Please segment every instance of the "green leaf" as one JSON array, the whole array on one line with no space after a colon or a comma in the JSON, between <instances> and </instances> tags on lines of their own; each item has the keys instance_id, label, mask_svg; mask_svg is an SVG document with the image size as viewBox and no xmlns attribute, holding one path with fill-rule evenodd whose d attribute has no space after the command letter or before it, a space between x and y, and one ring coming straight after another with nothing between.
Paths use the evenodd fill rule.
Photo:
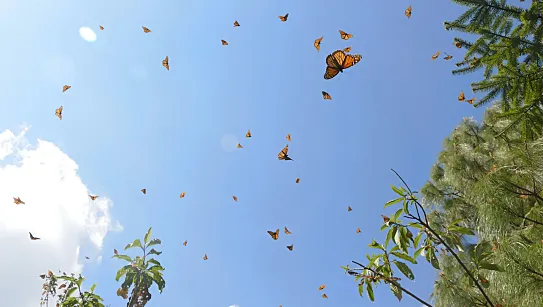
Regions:
<instances>
[{"instance_id":1,"label":"green leaf","mask_svg":"<svg viewBox=\"0 0 543 307\"><path fill-rule=\"evenodd\" d=\"M428 253L430 261L430 262L435 269L440 270L440 267L439 262L435 254L435 252L433 248L429 248Z\"/></svg>"},{"instance_id":2,"label":"green leaf","mask_svg":"<svg viewBox=\"0 0 543 307\"><path fill-rule=\"evenodd\" d=\"M422 251L423 253L424 247L420 247L422 248L417 249L414 254L413 258L416 260L419 255L421 255Z\"/></svg>"},{"instance_id":3,"label":"green leaf","mask_svg":"<svg viewBox=\"0 0 543 307\"><path fill-rule=\"evenodd\" d=\"M401 302L402 296L402 290L394 284L391 283L390 286L390 288L392 292L397 298L399 302Z\"/></svg>"},{"instance_id":4,"label":"green leaf","mask_svg":"<svg viewBox=\"0 0 543 307\"><path fill-rule=\"evenodd\" d=\"M414 246L412 247L417 248L419 246L420 240L422 237L423 232L419 232L415 238L414 241Z\"/></svg>"},{"instance_id":5,"label":"green leaf","mask_svg":"<svg viewBox=\"0 0 543 307\"><path fill-rule=\"evenodd\" d=\"M127 265L122 268L118 270L116 275L115 280L118 282L120 278L126 274L132 267L131 265Z\"/></svg>"},{"instance_id":6,"label":"green leaf","mask_svg":"<svg viewBox=\"0 0 543 307\"><path fill-rule=\"evenodd\" d=\"M97 285L95 282L90 288L90 292L93 293Z\"/></svg>"},{"instance_id":7,"label":"green leaf","mask_svg":"<svg viewBox=\"0 0 543 307\"><path fill-rule=\"evenodd\" d=\"M413 273L409 267L404 263L396 260L393 260L394 263L403 274L408 278L412 280L414 280L415 277Z\"/></svg>"},{"instance_id":8,"label":"green leaf","mask_svg":"<svg viewBox=\"0 0 543 307\"><path fill-rule=\"evenodd\" d=\"M407 254L398 252L393 252L389 253L397 257L410 262L414 264L417 264L417 261L413 258Z\"/></svg>"},{"instance_id":9,"label":"green leaf","mask_svg":"<svg viewBox=\"0 0 543 307\"><path fill-rule=\"evenodd\" d=\"M405 227L401 227L400 230L400 235L401 233L400 240L400 248L403 252L408 253L408 242L407 231Z\"/></svg>"},{"instance_id":10,"label":"green leaf","mask_svg":"<svg viewBox=\"0 0 543 307\"><path fill-rule=\"evenodd\" d=\"M156 249L151 249L148 253L147 255L153 254L155 255L159 255L163 253L155 250Z\"/></svg>"},{"instance_id":11,"label":"green leaf","mask_svg":"<svg viewBox=\"0 0 543 307\"><path fill-rule=\"evenodd\" d=\"M385 248L388 248L389 241L394 237L397 229L397 227L393 227L391 228L390 228L387 234L387 236L384 244Z\"/></svg>"},{"instance_id":12,"label":"green leaf","mask_svg":"<svg viewBox=\"0 0 543 307\"><path fill-rule=\"evenodd\" d=\"M146 246L149 242L151 237L152 231L152 226L148 231L144 237L144 243Z\"/></svg>"},{"instance_id":13,"label":"green leaf","mask_svg":"<svg viewBox=\"0 0 543 307\"><path fill-rule=\"evenodd\" d=\"M373 239L372 238L372 243L368 245L369 247L377 249L384 250L383 246L382 246Z\"/></svg>"},{"instance_id":14,"label":"green leaf","mask_svg":"<svg viewBox=\"0 0 543 307\"><path fill-rule=\"evenodd\" d=\"M399 223L399 219L402 213L403 213L403 209L398 209L396 212L391 218L392 221Z\"/></svg>"},{"instance_id":15,"label":"green leaf","mask_svg":"<svg viewBox=\"0 0 543 307\"><path fill-rule=\"evenodd\" d=\"M161 266L161 263L153 258L151 258L146 261L149 263L150 263Z\"/></svg>"},{"instance_id":16,"label":"green leaf","mask_svg":"<svg viewBox=\"0 0 543 307\"><path fill-rule=\"evenodd\" d=\"M401 243L401 231L396 230L396 233L394 235L393 240L395 244L399 246ZM395 226L395 228L397 228L400 226Z\"/></svg>"},{"instance_id":17,"label":"green leaf","mask_svg":"<svg viewBox=\"0 0 543 307\"><path fill-rule=\"evenodd\" d=\"M403 203L403 211L407 214L409 214L409 207L408 209L409 202L406 200L404 200Z\"/></svg>"},{"instance_id":18,"label":"green leaf","mask_svg":"<svg viewBox=\"0 0 543 307\"><path fill-rule=\"evenodd\" d=\"M397 203L401 202L404 198L403 196L392 200L389 200L389 201L385 203L384 208L386 208Z\"/></svg>"},{"instance_id":19,"label":"green leaf","mask_svg":"<svg viewBox=\"0 0 543 307\"><path fill-rule=\"evenodd\" d=\"M364 280L363 280L359 283L358 288L358 290L359 294L362 298L364 290Z\"/></svg>"},{"instance_id":20,"label":"green leaf","mask_svg":"<svg viewBox=\"0 0 543 307\"><path fill-rule=\"evenodd\" d=\"M495 271L504 272L504 271L499 265L487 262L481 262L480 265L483 268L489 270Z\"/></svg>"},{"instance_id":21,"label":"green leaf","mask_svg":"<svg viewBox=\"0 0 543 307\"><path fill-rule=\"evenodd\" d=\"M402 196L402 200L404 197L404 193L398 188L391 184L391 186L392 190L398 194L398 195Z\"/></svg>"},{"instance_id":22,"label":"green leaf","mask_svg":"<svg viewBox=\"0 0 543 307\"><path fill-rule=\"evenodd\" d=\"M132 262L133 260L132 258L127 255L113 255L112 258L122 259L128 262Z\"/></svg>"},{"instance_id":23,"label":"green leaf","mask_svg":"<svg viewBox=\"0 0 543 307\"><path fill-rule=\"evenodd\" d=\"M135 247L139 247L142 248L141 241L139 239L135 239L133 242L128 244L125 248L125 250Z\"/></svg>"},{"instance_id":24,"label":"green leaf","mask_svg":"<svg viewBox=\"0 0 543 307\"><path fill-rule=\"evenodd\" d=\"M153 246L159 244L161 244L161 240L157 238L153 239L147 244L147 247Z\"/></svg>"},{"instance_id":25,"label":"green leaf","mask_svg":"<svg viewBox=\"0 0 543 307\"><path fill-rule=\"evenodd\" d=\"M454 232L461 233L467 235L474 235L474 233L469 229L464 227L451 225L448 229L449 231Z\"/></svg>"},{"instance_id":26,"label":"green leaf","mask_svg":"<svg viewBox=\"0 0 543 307\"><path fill-rule=\"evenodd\" d=\"M374 296L373 288L371 282L367 282L366 285L366 290L368 294L369 299L370 299L373 303L375 299Z\"/></svg>"}]
</instances>

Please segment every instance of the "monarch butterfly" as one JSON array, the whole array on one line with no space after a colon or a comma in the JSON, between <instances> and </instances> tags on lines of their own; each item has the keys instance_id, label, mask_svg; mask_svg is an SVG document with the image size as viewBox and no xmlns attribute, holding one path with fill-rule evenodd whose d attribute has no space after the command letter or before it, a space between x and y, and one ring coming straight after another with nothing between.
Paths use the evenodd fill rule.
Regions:
<instances>
[{"instance_id":1,"label":"monarch butterfly","mask_svg":"<svg viewBox=\"0 0 543 307\"><path fill-rule=\"evenodd\" d=\"M239 199L235 196L232 196L233 199L236 203L238 200Z\"/></svg>"},{"instance_id":2,"label":"monarch butterfly","mask_svg":"<svg viewBox=\"0 0 543 307\"><path fill-rule=\"evenodd\" d=\"M235 21L234 23L234 27L238 27L241 25L237 22L239 21Z\"/></svg>"},{"instance_id":3,"label":"monarch butterfly","mask_svg":"<svg viewBox=\"0 0 543 307\"><path fill-rule=\"evenodd\" d=\"M16 205L25 204L24 200L23 202L19 197L15 198L14 196L13 200L14 198L14 202Z\"/></svg>"},{"instance_id":4,"label":"monarch butterfly","mask_svg":"<svg viewBox=\"0 0 543 307\"><path fill-rule=\"evenodd\" d=\"M452 56L447 54L447 53L444 54L448 55L442 59L447 60L449 60L453 58Z\"/></svg>"},{"instance_id":5,"label":"monarch butterfly","mask_svg":"<svg viewBox=\"0 0 543 307\"><path fill-rule=\"evenodd\" d=\"M184 198L186 196L186 192L182 192L181 194L180 192L180 198Z\"/></svg>"},{"instance_id":6,"label":"monarch butterfly","mask_svg":"<svg viewBox=\"0 0 543 307\"><path fill-rule=\"evenodd\" d=\"M319 286L319 291L323 290L326 286L326 284L321 284L323 285Z\"/></svg>"},{"instance_id":7,"label":"monarch butterfly","mask_svg":"<svg viewBox=\"0 0 543 307\"><path fill-rule=\"evenodd\" d=\"M472 67L476 66L478 63L479 59L476 57L474 57L470 65Z\"/></svg>"},{"instance_id":8,"label":"monarch butterfly","mask_svg":"<svg viewBox=\"0 0 543 307\"><path fill-rule=\"evenodd\" d=\"M358 63L362 59L361 55L356 55L346 54L341 50L336 50L331 54L327 56L326 61L327 66L326 71L324 75L324 79L331 79L335 77L339 72L343 72L343 70L351 67Z\"/></svg>"},{"instance_id":9,"label":"monarch butterfly","mask_svg":"<svg viewBox=\"0 0 543 307\"><path fill-rule=\"evenodd\" d=\"M141 189L141 192L144 194L146 194L146 189L144 188L145 189Z\"/></svg>"},{"instance_id":10,"label":"monarch butterfly","mask_svg":"<svg viewBox=\"0 0 543 307\"><path fill-rule=\"evenodd\" d=\"M472 105L476 100L476 98L474 98L466 100L466 102L467 102Z\"/></svg>"},{"instance_id":11,"label":"monarch butterfly","mask_svg":"<svg viewBox=\"0 0 543 307\"><path fill-rule=\"evenodd\" d=\"M246 138L248 138L252 137L252 135L250 130L250 128L246 134Z\"/></svg>"},{"instance_id":12,"label":"monarch butterfly","mask_svg":"<svg viewBox=\"0 0 543 307\"><path fill-rule=\"evenodd\" d=\"M325 294L323 294L322 297L323 298L327 299L329 297Z\"/></svg>"},{"instance_id":13,"label":"monarch butterfly","mask_svg":"<svg viewBox=\"0 0 543 307\"><path fill-rule=\"evenodd\" d=\"M114 254L117 255L118 255L118 252L115 248L114 250Z\"/></svg>"},{"instance_id":14,"label":"monarch butterfly","mask_svg":"<svg viewBox=\"0 0 543 307\"><path fill-rule=\"evenodd\" d=\"M360 233L361 232L360 228L357 228L356 233Z\"/></svg>"},{"instance_id":15,"label":"monarch butterfly","mask_svg":"<svg viewBox=\"0 0 543 307\"><path fill-rule=\"evenodd\" d=\"M348 210L349 212L353 210L352 209L349 205L348 207Z\"/></svg>"},{"instance_id":16,"label":"monarch butterfly","mask_svg":"<svg viewBox=\"0 0 543 307\"><path fill-rule=\"evenodd\" d=\"M142 26L142 28L145 34L146 33L150 33L152 31L146 27Z\"/></svg>"},{"instance_id":17,"label":"monarch butterfly","mask_svg":"<svg viewBox=\"0 0 543 307\"><path fill-rule=\"evenodd\" d=\"M323 36L319 38L314 41L314 47L318 50L316 51L320 51L320 45L323 38Z\"/></svg>"},{"instance_id":18,"label":"monarch butterfly","mask_svg":"<svg viewBox=\"0 0 543 307\"><path fill-rule=\"evenodd\" d=\"M290 134L286 134L288 135L286 137L287 141L291 141L291 137Z\"/></svg>"},{"instance_id":19,"label":"monarch butterfly","mask_svg":"<svg viewBox=\"0 0 543 307\"><path fill-rule=\"evenodd\" d=\"M278 16L278 17L282 22L286 22L288 18L289 14L287 13L286 15L282 16Z\"/></svg>"},{"instance_id":20,"label":"monarch butterfly","mask_svg":"<svg viewBox=\"0 0 543 307\"><path fill-rule=\"evenodd\" d=\"M87 195L92 199L90 200L94 200L92 201L96 200L99 196Z\"/></svg>"},{"instance_id":21,"label":"monarch butterfly","mask_svg":"<svg viewBox=\"0 0 543 307\"><path fill-rule=\"evenodd\" d=\"M271 231L267 231L270 236L275 240L278 240L279 236L279 230L278 228L275 232Z\"/></svg>"},{"instance_id":22,"label":"monarch butterfly","mask_svg":"<svg viewBox=\"0 0 543 307\"><path fill-rule=\"evenodd\" d=\"M91 259L87 256L85 256L86 259Z\"/></svg>"},{"instance_id":23,"label":"monarch butterfly","mask_svg":"<svg viewBox=\"0 0 543 307\"><path fill-rule=\"evenodd\" d=\"M390 220L390 218L384 215L381 215L382 219L383 217L383 222L386 223L388 223Z\"/></svg>"},{"instance_id":24,"label":"monarch butterfly","mask_svg":"<svg viewBox=\"0 0 543 307\"><path fill-rule=\"evenodd\" d=\"M208 260L208 257L206 253L203 258L203 260Z\"/></svg>"},{"instance_id":25,"label":"monarch butterfly","mask_svg":"<svg viewBox=\"0 0 543 307\"><path fill-rule=\"evenodd\" d=\"M221 39L222 44L223 46L227 46L228 44L228 42L224 40Z\"/></svg>"},{"instance_id":26,"label":"monarch butterfly","mask_svg":"<svg viewBox=\"0 0 543 307\"><path fill-rule=\"evenodd\" d=\"M183 243L183 246L187 246L187 241L186 239Z\"/></svg>"},{"instance_id":27,"label":"monarch butterfly","mask_svg":"<svg viewBox=\"0 0 543 307\"><path fill-rule=\"evenodd\" d=\"M526 195L523 194L519 196L521 197L519 198L526 199L528 198L528 195Z\"/></svg>"},{"instance_id":28,"label":"monarch butterfly","mask_svg":"<svg viewBox=\"0 0 543 307\"><path fill-rule=\"evenodd\" d=\"M299 183L300 182L300 178L296 178L296 183Z\"/></svg>"},{"instance_id":29,"label":"monarch butterfly","mask_svg":"<svg viewBox=\"0 0 543 307\"><path fill-rule=\"evenodd\" d=\"M42 238L36 237L35 237L29 232L30 239L33 240L39 240Z\"/></svg>"},{"instance_id":30,"label":"monarch butterfly","mask_svg":"<svg viewBox=\"0 0 543 307\"><path fill-rule=\"evenodd\" d=\"M436 54L432 55L431 59L433 60L437 59L437 58L440 54L439 50Z\"/></svg>"},{"instance_id":31,"label":"monarch butterfly","mask_svg":"<svg viewBox=\"0 0 543 307\"><path fill-rule=\"evenodd\" d=\"M344 53L347 53L351 51L352 47L350 46L345 48L342 50Z\"/></svg>"},{"instance_id":32,"label":"monarch butterfly","mask_svg":"<svg viewBox=\"0 0 543 307\"><path fill-rule=\"evenodd\" d=\"M237 148L243 148L243 147L239 142L237 145Z\"/></svg>"},{"instance_id":33,"label":"monarch butterfly","mask_svg":"<svg viewBox=\"0 0 543 307\"><path fill-rule=\"evenodd\" d=\"M461 49L463 45L460 41L456 41L455 39L454 44L455 46L460 49L460 47Z\"/></svg>"},{"instance_id":34,"label":"monarch butterfly","mask_svg":"<svg viewBox=\"0 0 543 307\"><path fill-rule=\"evenodd\" d=\"M169 59L167 55L163 61L162 60L162 64L168 71L169 69Z\"/></svg>"},{"instance_id":35,"label":"monarch butterfly","mask_svg":"<svg viewBox=\"0 0 543 307\"><path fill-rule=\"evenodd\" d=\"M465 99L465 95L463 91L461 91L458 97L458 101L464 101Z\"/></svg>"},{"instance_id":36,"label":"monarch butterfly","mask_svg":"<svg viewBox=\"0 0 543 307\"><path fill-rule=\"evenodd\" d=\"M293 251L293 243L292 245L286 246L290 251Z\"/></svg>"},{"instance_id":37,"label":"monarch butterfly","mask_svg":"<svg viewBox=\"0 0 543 307\"><path fill-rule=\"evenodd\" d=\"M287 234L292 234L285 225L284 229L284 233Z\"/></svg>"},{"instance_id":38,"label":"monarch butterfly","mask_svg":"<svg viewBox=\"0 0 543 307\"><path fill-rule=\"evenodd\" d=\"M405 15L408 19L410 18L412 13L412 8L410 4L409 6L405 11Z\"/></svg>"},{"instance_id":39,"label":"monarch butterfly","mask_svg":"<svg viewBox=\"0 0 543 307\"><path fill-rule=\"evenodd\" d=\"M339 30L340 35L342 39L347 40L353 37L353 34L350 34L341 30Z\"/></svg>"},{"instance_id":40,"label":"monarch butterfly","mask_svg":"<svg viewBox=\"0 0 543 307\"><path fill-rule=\"evenodd\" d=\"M65 92L71 88L71 86L69 85L64 85L62 91L63 92Z\"/></svg>"},{"instance_id":41,"label":"monarch butterfly","mask_svg":"<svg viewBox=\"0 0 543 307\"><path fill-rule=\"evenodd\" d=\"M62 119L63 106L60 106L59 108L55 110L55 114L61 121Z\"/></svg>"},{"instance_id":42,"label":"monarch butterfly","mask_svg":"<svg viewBox=\"0 0 543 307\"><path fill-rule=\"evenodd\" d=\"M278 159L281 160L292 160L288 155L288 143L281 151L278 155Z\"/></svg>"},{"instance_id":43,"label":"monarch butterfly","mask_svg":"<svg viewBox=\"0 0 543 307\"><path fill-rule=\"evenodd\" d=\"M100 30L104 30L104 27L101 25L99 25Z\"/></svg>"},{"instance_id":44,"label":"monarch butterfly","mask_svg":"<svg viewBox=\"0 0 543 307\"><path fill-rule=\"evenodd\" d=\"M323 91L322 90L322 95L325 100L332 100L332 98L327 92Z\"/></svg>"}]
</instances>

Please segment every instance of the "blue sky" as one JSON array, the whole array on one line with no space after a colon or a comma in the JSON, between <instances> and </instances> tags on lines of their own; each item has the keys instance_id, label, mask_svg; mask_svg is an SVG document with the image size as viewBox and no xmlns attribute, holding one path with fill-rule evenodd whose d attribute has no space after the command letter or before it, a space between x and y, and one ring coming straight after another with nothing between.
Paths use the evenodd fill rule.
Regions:
<instances>
[{"instance_id":1,"label":"blue sky","mask_svg":"<svg viewBox=\"0 0 543 307\"><path fill-rule=\"evenodd\" d=\"M400 184L389 168L394 168L416 189L424 183L444 139L465 116L480 118L482 111L455 100L462 89L470 99L469 83L476 80L474 76L453 76L450 72L463 52L452 45L454 33L445 31L442 23L461 14L464 9L449 2L348 1L338 4L322 1L171 1L31 1L5 5L0 21L4 47L0 52L3 75L0 93L0 128L16 130L23 122L31 125L27 138L52 141L79 164L79 174L94 194L108 196L116 204L111 213L125 227L123 232L108 235L103 248L103 263L86 263L83 273L90 282L98 282L97 290L112 307L124 304L116 295L115 271L124 263L110 258L114 247L120 250L131 240L143 236L150 225L163 243L166 288L162 295L154 295L150 306L214 307L219 306L369 306L369 300L358 296L355 282L339 268L353 260L364 261L372 237L383 242L380 214L394 212L383 208L383 204L394 196L389 184ZM364 57L360 63L331 80L323 80L326 54L349 46ZM402 285L426 299L430 293L435 273L424 261L415 268L416 282L405 281ZM399 306L385 285L376 290L377 306ZM234 134L245 148L229 151L222 149L221 138ZM286 145L285 134L291 133L290 154L294 161L277 161L277 153ZM95 42L84 41L77 32L82 25L92 27L99 36ZM273 241L266 232L287 226L293 234ZM438 50L455 56L451 61L429 59ZM63 104L65 117L59 122L53 111ZM315 51L312 41L324 35L320 52ZM322 299L317 287L325 282L328 300ZM339 29L355 35L348 41L340 40ZM421 306L406 295L401 306ZM170 72L160 65L165 56L170 56ZM403 15L408 4L414 9L410 20ZM320 91L327 91L334 100L324 102ZM290 18L284 24L276 16L288 13ZM65 93L60 93L64 83L73 87ZM153 31L144 35L141 26L146 26ZM243 138L249 128L254 137ZM221 46L220 39L228 40L229 46ZM232 28L235 19L242 27ZM293 253L285 247L294 243ZM147 187L147 196L138 191ZM205 252L210 260L201 260ZM179 199L184 190L188 196Z\"/></svg>"}]
</instances>

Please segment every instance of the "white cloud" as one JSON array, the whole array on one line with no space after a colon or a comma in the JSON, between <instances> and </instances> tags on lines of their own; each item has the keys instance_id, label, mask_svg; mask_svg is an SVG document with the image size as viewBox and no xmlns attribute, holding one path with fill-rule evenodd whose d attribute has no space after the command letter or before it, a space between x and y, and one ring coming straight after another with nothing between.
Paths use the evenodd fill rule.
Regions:
<instances>
[{"instance_id":1,"label":"white cloud","mask_svg":"<svg viewBox=\"0 0 543 307\"><path fill-rule=\"evenodd\" d=\"M102 195L94 201L89 200L87 188L77 174L78 166L72 159L52 143L40 139L35 147L30 146L24 136L24 132L29 128L23 128L23 132L16 136L9 129L0 134L0 238L3 248L0 258L0 273L11 278L0 280L0 290L11 295L3 296L1 305L27 307L35 306L40 297L42 281L38 276L50 269L55 272L62 271L78 273L82 271L84 256L79 254L80 250L94 249L93 255L99 254L104 238L109 231L123 230L118 222L112 222L109 211L112 204L111 200ZM13 202L13 197L20 197L26 204L16 206ZM35 241L30 241L28 232L42 239ZM12 158L13 162L7 162L7 158ZM98 255L97 262L102 257Z\"/></svg>"},{"instance_id":2,"label":"white cloud","mask_svg":"<svg viewBox=\"0 0 543 307\"><path fill-rule=\"evenodd\" d=\"M235 304L231 305L228 307L239 307L239 305Z\"/></svg>"}]
</instances>

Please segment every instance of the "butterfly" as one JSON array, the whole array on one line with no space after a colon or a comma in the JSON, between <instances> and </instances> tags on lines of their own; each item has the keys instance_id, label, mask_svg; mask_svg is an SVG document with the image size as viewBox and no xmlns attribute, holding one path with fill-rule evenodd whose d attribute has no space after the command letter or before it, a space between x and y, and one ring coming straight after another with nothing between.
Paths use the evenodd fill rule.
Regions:
<instances>
[{"instance_id":1,"label":"butterfly","mask_svg":"<svg viewBox=\"0 0 543 307\"><path fill-rule=\"evenodd\" d=\"M145 189L141 189L141 192L144 194L146 194L146 189L144 188Z\"/></svg>"},{"instance_id":2,"label":"butterfly","mask_svg":"<svg viewBox=\"0 0 543 307\"><path fill-rule=\"evenodd\" d=\"M447 54L447 53L444 54L448 55L442 59L447 60L449 60L453 58L452 56Z\"/></svg>"},{"instance_id":3,"label":"butterfly","mask_svg":"<svg viewBox=\"0 0 543 307\"><path fill-rule=\"evenodd\" d=\"M227 46L228 44L228 42L224 40L221 39L222 44L223 46Z\"/></svg>"},{"instance_id":4,"label":"butterfly","mask_svg":"<svg viewBox=\"0 0 543 307\"><path fill-rule=\"evenodd\" d=\"M55 110L55 114L61 121L62 119L63 106L60 106L59 108Z\"/></svg>"},{"instance_id":5,"label":"butterfly","mask_svg":"<svg viewBox=\"0 0 543 307\"><path fill-rule=\"evenodd\" d=\"M278 240L279 236L279 231L281 230L277 229L275 232L271 231L267 231L268 233L274 240Z\"/></svg>"},{"instance_id":6,"label":"butterfly","mask_svg":"<svg viewBox=\"0 0 543 307\"><path fill-rule=\"evenodd\" d=\"M319 38L314 41L314 46L319 52L320 50L320 45L323 38L323 36Z\"/></svg>"},{"instance_id":7,"label":"butterfly","mask_svg":"<svg viewBox=\"0 0 543 307\"><path fill-rule=\"evenodd\" d=\"M525 194L519 196L521 197L519 198L526 199L528 198L528 195L523 195Z\"/></svg>"},{"instance_id":8,"label":"butterfly","mask_svg":"<svg viewBox=\"0 0 543 307\"><path fill-rule=\"evenodd\" d=\"M91 259L87 256L85 256L86 259Z\"/></svg>"},{"instance_id":9,"label":"butterfly","mask_svg":"<svg viewBox=\"0 0 543 307\"><path fill-rule=\"evenodd\" d=\"M300 182L300 178L296 178L296 183L299 183Z\"/></svg>"},{"instance_id":10,"label":"butterfly","mask_svg":"<svg viewBox=\"0 0 543 307\"><path fill-rule=\"evenodd\" d=\"M150 33L151 31L151 30L143 26L142 27L142 28L145 34L146 33Z\"/></svg>"},{"instance_id":11,"label":"butterfly","mask_svg":"<svg viewBox=\"0 0 543 307\"><path fill-rule=\"evenodd\" d=\"M104 27L101 25L99 25L100 30L104 30Z\"/></svg>"},{"instance_id":12,"label":"butterfly","mask_svg":"<svg viewBox=\"0 0 543 307\"><path fill-rule=\"evenodd\" d=\"M348 210L349 212L353 210L352 209L349 205L348 207Z\"/></svg>"},{"instance_id":13,"label":"butterfly","mask_svg":"<svg viewBox=\"0 0 543 307\"><path fill-rule=\"evenodd\" d=\"M383 222L386 223L388 223L390 220L390 218L384 215L381 215L382 219L383 217Z\"/></svg>"},{"instance_id":14,"label":"butterfly","mask_svg":"<svg viewBox=\"0 0 543 307\"><path fill-rule=\"evenodd\" d=\"M288 18L289 14L287 13L286 15L282 16L278 16L278 17L282 22L286 22Z\"/></svg>"},{"instance_id":15,"label":"butterfly","mask_svg":"<svg viewBox=\"0 0 543 307\"><path fill-rule=\"evenodd\" d=\"M287 228L285 225L284 229L284 233L287 234L292 234Z\"/></svg>"},{"instance_id":16,"label":"butterfly","mask_svg":"<svg viewBox=\"0 0 543 307\"><path fill-rule=\"evenodd\" d=\"M246 138L248 138L252 137L252 135L250 130L250 128L246 134Z\"/></svg>"},{"instance_id":17,"label":"butterfly","mask_svg":"<svg viewBox=\"0 0 543 307\"><path fill-rule=\"evenodd\" d=\"M408 19L410 18L412 13L412 9L411 4L405 11L405 15Z\"/></svg>"},{"instance_id":18,"label":"butterfly","mask_svg":"<svg viewBox=\"0 0 543 307\"><path fill-rule=\"evenodd\" d=\"M288 143L281 151L278 155L278 159L281 160L292 160L288 155Z\"/></svg>"},{"instance_id":19,"label":"butterfly","mask_svg":"<svg viewBox=\"0 0 543 307\"><path fill-rule=\"evenodd\" d=\"M327 66L326 71L324 75L324 79L331 79L335 77L339 72L343 72L343 70L351 67L358 63L362 59L361 55L356 55L346 54L341 50L336 50L331 54L327 56L326 61Z\"/></svg>"},{"instance_id":20,"label":"butterfly","mask_svg":"<svg viewBox=\"0 0 543 307\"><path fill-rule=\"evenodd\" d=\"M286 246L290 251L293 251L293 243L292 245Z\"/></svg>"},{"instance_id":21,"label":"butterfly","mask_svg":"<svg viewBox=\"0 0 543 307\"><path fill-rule=\"evenodd\" d=\"M187 246L187 241L186 239L183 243L183 246Z\"/></svg>"},{"instance_id":22,"label":"butterfly","mask_svg":"<svg viewBox=\"0 0 543 307\"><path fill-rule=\"evenodd\" d=\"M14 198L14 202L16 205L25 204L25 202L23 202L19 197L15 198L14 196L13 200Z\"/></svg>"},{"instance_id":23,"label":"butterfly","mask_svg":"<svg viewBox=\"0 0 543 307\"><path fill-rule=\"evenodd\" d=\"M30 239L33 240L39 240L42 238L35 237L29 232Z\"/></svg>"},{"instance_id":24,"label":"butterfly","mask_svg":"<svg viewBox=\"0 0 543 307\"><path fill-rule=\"evenodd\" d=\"M233 199L236 203L238 200L239 199L235 196L232 196Z\"/></svg>"},{"instance_id":25,"label":"butterfly","mask_svg":"<svg viewBox=\"0 0 543 307\"><path fill-rule=\"evenodd\" d=\"M340 35L342 39L347 40L353 37L353 34L350 34L341 30L339 30Z\"/></svg>"},{"instance_id":26,"label":"butterfly","mask_svg":"<svg viewBox=\"0 0 543 307\"><path fill-rule=\"evenodd\" d=\"M162 60L162 64L168 71L169 69L169 59L167 55L163 61Z\"/></svg>"},{"instance_id":27,"label":"butterfly","mask_svg":"<svg viewBox=\"0 0 543 307\"><path fill-rule=\"evenodd\" d=\"M454 44L455 46L460 49L460 47L461 49L463 45L462 44L460 41L456 41L455 39Z\"/></svg>"},{"instance_id":28,"label":"butterfly","mask_svg":"<svg viewBox=\"0 0 543 307\"><path fill-rule=\"evenodd\" d=\"M357 228L356 233L360 233L361 232L360 228Z\"/></svg>"},{"instance_id":29,"label":"butterfly","mask_svg":"<svg viewBox=\"0 0 543 307\"><path fill-rule=\"evenodd\" d=\"M322 95L325 100L332 100L331 94L330 96L327 92L323 91L322 90Z\"/></svg>"},{"instance_id":30,"label":"butterfly","mask_svg":"<svg viewBox=\"0 0 543 307\"><path fill-rule=\"evenodd\" d=\"M65 92L71 88L71 86L69 85L64 85L62 91L63 92Z\"/></svg>"},{"instance_id":31,"label":"butterfly","mask_svg":"<svg viewBox=\"0 0 543 307\"><path fill-rule=\"evenodd\" d=\"M327 299L329 297L325 294L323 294L322 297L323 298Z\"/></svg>"},{"instance_id":32,"label":"butterfly","mask_svg":"<svg viewBox=\"0 0 543 307\"><path fill-rule=\"evenodd\" d=\"M114 254L117 255L118 255L118 252L115 248L114 250Z\"/></svg>"},{"instance_id":33,"label":"butterfly","mask_svg":"<svg viewBox=\"0 0 543 307\"><path fill-rule=\"evenodd\" d=\"M239 142L237 145L237 148L243 148L243 147Z\"/></svg>"},{"instance_id":34,"label":"butterfly","mask_svg":"<svg viewBox=\"0 0 543 307\"><path fill-rule=\"evenodd\" d=\"M342 50L342 51L346 53L350 52L352 48L350 46L345 48Z\"/></svg>"},{"instance_id":35,"label":"butterfly","mask_svg":"<svg viewBox=\"0 0 543 307\"><path fill-rule=\"evenodd\" d=\"M471 98L473 99L469 99L465 101L469 103L469 104L473 104L475 102L476 98Z\"/></svg>"},{"instance_id":36,"label":"butterfly","mask_svg":"<svg viewBox=\"0 0 543 307\"><path fill-rule=\"evenodd\" d=\"M208 257L206 253L203 258L203 260L208 260Z\"/></svg>"},{"instance_id":37,"label":"butterfly","mask_svg":"<svg viewBox=\"0 0 543 307\"><path fill-rule=\"evenodd\" d=\"M436 54L432 55L431 59L433 60L437 59L437 58L440 54L439 50Z\"/></svg>"},{"instance_id":38,"label":"butterfly","mask_svg":"<svg viewBox=\"0 0 543 307\"><path fill-rule=\"evenodd\" d=\"M99 196L87 195L92 199L90 200L94 200L92 201L96 200Z\"/></svg>"},{"instance_id":39,"label":"butterfly","mask_svg":"<svg viewBox=\"0 0 543 307\"><path fill-rule=\"evenodd\" d=\"M286 137L287 141L291 141L291 137L290 134L286 134L288 135Z\"/></svg>"},{"instance_id":40,"label":"butterfly","mask_svg":"<svg viewBox=\"0 0 543 307\"><path fill-rule=\"evenodd\" d=\"M465 96L463 91L461 91L458 97L458 101L463 101L465 100Z\"/></svg>"},{"instance_id":41,"label":"butterfly","mask_svg":"<svg viewBox=\"0 0 543 307\"><path fill-rule=\"evenodd\" d=\"M180 197L179 195L180 198L184 198L186 194L186 192L184 192L180 193Z\"/></svg>"},{"instance_id":42,"label":"butterfly","mask_svg":"<svg viewBox=\"0 0 543 307\"><path fill-rule=\"evenodd\" d=\"M241 25L237 22L239 21L235 21L234 23L234 27L238 27Z\"/></svg>"},{"instance_id":43,"label":"butterfly","mask_svg":"<svg viewBox=\"0 0 543 307\"><path fill-rule=\"evenodd\" d=\"M319 286L319 291L323 290L326 286L326 284L321 284L323 285Z\"/></svg>"}]
</instances>

